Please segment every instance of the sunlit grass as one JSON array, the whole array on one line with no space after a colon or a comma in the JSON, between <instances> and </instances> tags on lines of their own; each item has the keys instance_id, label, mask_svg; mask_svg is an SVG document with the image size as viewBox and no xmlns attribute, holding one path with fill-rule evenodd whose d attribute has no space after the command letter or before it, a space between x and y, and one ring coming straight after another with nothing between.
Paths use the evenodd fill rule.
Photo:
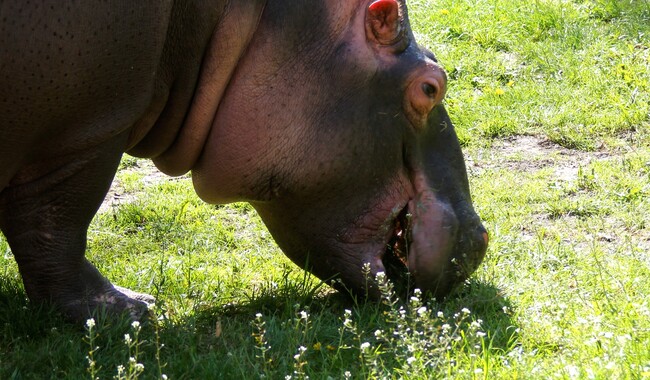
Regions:
<instances>
[{"instance_id":1,"label":"sunlit grass","mask_svg":"<svg viewBox=\"0 0 650 380\"><path fill-rule=\"evenodd\" d=\"M449 1L414 1L410 3L419 39L436 53L448 71L451 79L447 103L464 144L484 144L492 138L524 133L542 134L566 147L593 150L604 144L617 144L617 139L624 138L626 133L647 129L650 109L650 51L646 39L650 31L650 7L647 1L540 1L518 2L506 0L490 0L470 2Z\"/></svg>"}]
</instances>

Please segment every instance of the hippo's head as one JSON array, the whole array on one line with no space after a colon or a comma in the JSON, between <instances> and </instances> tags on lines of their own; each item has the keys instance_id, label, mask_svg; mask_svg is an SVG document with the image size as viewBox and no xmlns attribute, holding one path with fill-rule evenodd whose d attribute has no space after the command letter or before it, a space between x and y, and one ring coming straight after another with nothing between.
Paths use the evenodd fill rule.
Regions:
<instances>
[{"instance_id":1,"label":"hippo's head","mask_svg":"<svg viewBox=\"0 0 650 380\"><path fill-rule=\"evenodd\" d=\"M405 2L396 0L321 1L268 1L254 37L231 80L216 117L207 143L193 177L199 195L207 201L221 203L236 200L248 200L256 208L281 248L291 259L324 280L338 277L346 287L364 294L366 282L362 267L369 262L372 275L384 271L394 282L403 282L407 272L409 285L442 297L476 269L486 252L487 235L472 207L464 162L454 128L442 104L446 89L446 76L433 54L417 45L409 25ZM370 286L370 295L377 296L376 289Z\"/></svg>"}]
</instances>

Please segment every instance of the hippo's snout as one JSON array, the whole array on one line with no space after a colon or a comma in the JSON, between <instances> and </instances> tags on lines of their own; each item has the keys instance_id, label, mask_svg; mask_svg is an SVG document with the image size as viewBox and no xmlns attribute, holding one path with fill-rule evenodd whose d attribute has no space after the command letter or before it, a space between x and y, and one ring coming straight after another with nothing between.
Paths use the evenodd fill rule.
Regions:
<instances>
[{"instance_id":1,"label":"hippo's snout","mask_svg":"<svg viewBox=\"0 0 650 380\"><path fill-rule=\"evenodd\" d=\"M485 229L472 210L468 211L461 205L456 205L457 210L447 202L438 198L432 190L428 189L419 192L395 218L393 232L382 258L383 265L390 279L400 288L417 288L438 298L446 296L454 287L462 282L478 268L485 255L489 238Z\"/></svg>"},{"instance_id":2,"label":"hippo's snout","mask_svg":"<svg viewBox=\"0 0 650 380\"><path fill-rule=\"evenodd\" d=\"M466 277L478 268L480 264L484 259L489 241L489 237L488 233L482 224L477 223L477 225L465 233L468 237L468 242L467 247L463 250L470 253L466 259L465 267L463 271Z\"/></svg>"},{"instance_id":3,"label":"hippo's snout","mask_svg":"<svg viewBox=\"0 0 650 380\"><path fill-rule=\"evenodd\" d=\"M427 291L434 291L449 264L454 248L457 237L459 223L457 218L449 206L438 200L431 193L422 195L417 199L408 203L413 214L413 220L410 235L411 243L408 252L408 268L415 281L415 286Z\"/></svg>"},{"instance_id":4,"label":"hippo's snout","mask_svg":"<svg viewBox=\"0 0 650 380\"><path fill-rule=\"evenodd\" d=\"M464 281L472 273L476 270L484 258L487 247L487 232L480 223L463 223L458 217L455 211L446 203L431 197L427 202L414 202L412 221L412 228L410 232L410 246L408 252L408 270L411 275L414 286L439 298L446 296L454 287Z\"/></svg>"}]
</instances>

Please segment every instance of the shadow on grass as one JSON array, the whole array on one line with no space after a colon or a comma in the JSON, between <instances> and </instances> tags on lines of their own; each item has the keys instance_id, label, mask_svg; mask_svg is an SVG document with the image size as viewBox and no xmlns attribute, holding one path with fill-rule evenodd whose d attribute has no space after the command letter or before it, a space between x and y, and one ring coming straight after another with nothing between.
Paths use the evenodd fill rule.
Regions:
<instances>
[{"instance_id":1,"label":"shadow on grass","mask_svg":"<svg viewBox=\"0 0 650 380\"><path fill-rule=\"evenodd\" d=\"M258 361L259 348L256 344L254 321L258 312L263 315L264 327L271 350L267 352L277 373L291 373L296 346L303 345L307 347L311 365L326 373L335 374L340 366L353 366L358 360L358 352L353 349L319 353L310 348L316 343L325 347L354 344L350 337L341 342L342 317L346 309L350 310L361 334L370 338L375 330L392 327L386 322L386 306L376 303L357 301L342 293L323 288L321 284L306 278L297 281L286 276L277 284L273 283L252 292L247 300L217 305L198 303L193 310L180 315L168 309L163 295L155 313L162 323L145 323L140 336L142 340L140 360L151 370L162 362L162 371L171 375L185 374L188 378L206 376L211 373L220 373L225 377L241 377L243 368L258 368L264 361ZM0 374L14 378L13 373L26 377L42 375L49 367L35 368L30 362L46 360L59 365L61 374L85 374L87 363L85 356L89 350L84 326L69 324L50 307L30 305L18 280L0 280L0 352L5 358L0 359L6 367ZM517 328L508 311L513 308L510 302L493 284L474 281L457 291L444 302L427 304L432 311L440 311L450 317L464 308L471 310L471 320L482 319L482 328L488 335L490 349L499 352L509 352L518 343ZM100 317L97 321L97 355L103 367L99 373L101 378L109 378L128 356L123 340L124 334L133 331L127 319L107 319ZM309 313L309 327L299 325L299 314L305 310ZM442 323L433 317L430 323Z\"/></svg>"},{"instance_id":2,"label":"shadow on grass","mask_svg":"<svg viewBox=\"0 0 650 380\"><path fill-rule=\"evenodd\" d=\"M34 305L29 302L22 286L19 281L0 277L0 327L5 334L1 336L6 340L23 336L43 336L46 329L50 328L51 322L60 319L56 312L50 307L46 305Z\"/></svg>"},{"instance_id":3,"label":"shadow on grass","mask_svg":"<svg viewBox=\"0 0 650 380\"><path fill-rule=\"evenodd\" d=\"M212 329L216 326L217 321L227 320L238 321L250 321L257 313L288 319L292 318L298 310L307 309L313 314L328 313L334 319L339 318L346 309L356 309L362 314L379 315L384 307L376 303L356 300L347 294L324 288L328 286L312 281L292 282L286 276L282 284L263 287L256 293L252 293L247 301L217 305L204 305L196 308L189 320L167 324L165 328L174 333L180 333L184 330L190 331ZM429 303L431 308L436 308L448 316L464 308L469 308L474 319L481 319L483 328L491 336L493 348L508 351L517 339L518 327L512 318L513 306L498 288L488 283L473 281L456 291L441 303ZM83 326L72 326L50 306L30 304L19 281L0 279L0 325L4 325L5 343L13 337L27 336L45 338L52 327L68 327L81 331ZM111 323L118 331L128 327L128 321L115 320ZM108 323L107 316L100 316L101 325ZM163 303L158 312L163 315L167 313ZM373 318L364 318L368 323L373 324Z\"/></svg>"},{"instance_id":4,"label":"shadow on grass","mask_svg":"<svg viewBox=\"0 0 650 380\"><path fill-rule=\"evenodd\" d=\"M260 313L267 317L282 320L290 320L295 317L298 311L306 309L313 315L329 321L332 325L321 324L323 335L335 338L345 310L353 310L353 314L358 318L359 330L372 331L379 327L385 326L385 316L386 306L375 302L357 300L348 294L332 290L321 284L314 287L285 283L286 284L269 291L264 291L245 302L203 308L195 313L196 324L208 328L227 320L252 321L255 314ZM504 296L501 290L489 283L474 281L452 293L444 302L424 301L431 310L441 310L445 316L451 316L466 308L471 312L471 320L481 320L482 330L488 334L491 349L500 352L509 352L517 345L519 328L513 317L513 306L510 300ZM403 301L397 305L407 305Z\"/></svg>"},{"instance_id":5,"label":"shadow on grass","mask_svg":"<svg viewBox=\"0 0 650 380\"><path fill-rule=\"evenodd\" d=\"M491 340L492 348L504 352L510 351L517 344L519 327L513 318L514 307L510 300L505 296L500 289L491 284L474 280L450 296L441 306L445 310L453 311L459 308L466 307L470 310L474 318L481 319L483 328Z\"/></svg>"}]
</instances>

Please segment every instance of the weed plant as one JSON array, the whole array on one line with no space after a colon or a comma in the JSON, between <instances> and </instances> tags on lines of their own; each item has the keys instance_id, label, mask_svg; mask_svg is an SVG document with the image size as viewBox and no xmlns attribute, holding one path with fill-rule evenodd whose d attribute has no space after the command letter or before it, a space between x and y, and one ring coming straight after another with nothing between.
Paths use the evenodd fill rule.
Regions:
<instances>
[{"instance_id":1,"label":"weed plant","mask_svg":"<svg viewBox=\"0 0 650 380\"><path fill-rule=\"evenodd\" d=\"M486 333L482 331L482 319L473 318L469 309L465 308L449 316L436 309L437 304L425 301L417 289L406 303L397 297L390 282L382 272L375 277L383 298L380 306L358 305L344 310L338 320L336 333L329 337L321 336L317 328L322 322L322 315L312 315L309 306L294 303L292 318L279 317L282 330L279 334L269 334L267 324L278 323L278 316L256 313L250 324L250 340L247 360L239 365L237 372L251 378L278 378L278 373L284 373L283 379L307 379L317 368L328 367L328 377L337 378L436 378L442 375L479 375L488 370L489 362L487 356L492 348ZM165 346L151 337L156 336L159 326L153 312L148 338L142 339L140 322L132 322L129 332L125 333L122 348L112 348L107 356L111 359L104 364L101 360L104 349L96 343L103 333L113 334L113 331L98 328L95 319L87 319L85 326L85 341L87 345L87 371L89 378L96 379L113 369L115 379L137 379L141 377L169 378L164 372L166 365L158 360L150 368L139 361L141 349L150 349L159 354ZM116 365L111 361L121 353L124 361ZM286 359L287 349L294 353L291 360ZM472 363L465 369L464 362ZM226 352L226 356L232 356L233 352ZM233 372L226 377L237 376ZM222 332L215 329L216 336Z\"/></svg>"}]
</instances>

